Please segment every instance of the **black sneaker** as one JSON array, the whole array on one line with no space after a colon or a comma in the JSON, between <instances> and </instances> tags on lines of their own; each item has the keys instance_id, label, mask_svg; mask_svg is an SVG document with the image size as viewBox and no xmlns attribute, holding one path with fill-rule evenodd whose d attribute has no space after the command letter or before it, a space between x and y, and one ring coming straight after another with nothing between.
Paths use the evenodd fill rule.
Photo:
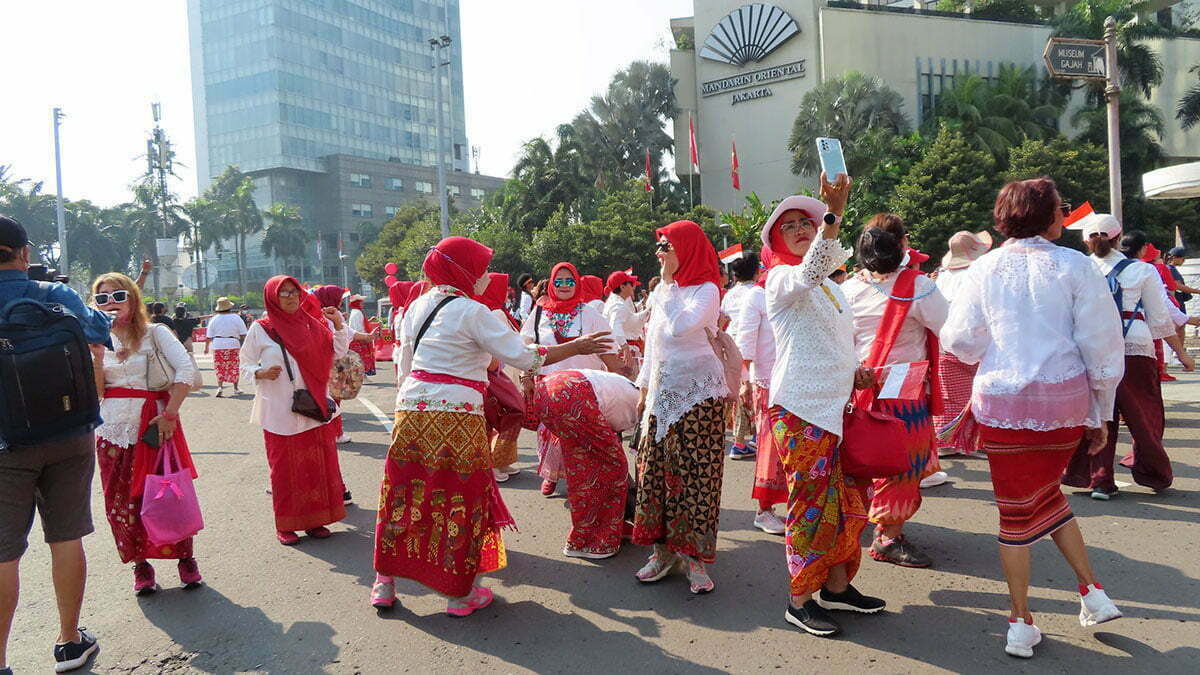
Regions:
<instances>
[{"instance_id":1,"label":"black sneaker","mask_svg":"<svg viewBox=\"0 0 1200 675\"><path fill-rule=\"evenodd\" d=\"M79 627L80 638L79 642L71 642L54 645L55 672L62 673L80 668L85 665L89 657L98 650L98 641L94 636L87 632L85 628Z\"/></svg>"},{"instance_id":2,"label":"black sneaker","mask_svg":"<svg viewBox=\"0 0 1200 675\"><path fill-rule=\"evenodd\" d=\"M812 635L823 637L829 637L835 635L841 631L840 625L830 616L828 612L810 598L801 608L795 608L789 602L785 615L785 620L789 623Z\"/></svg>"},{"instance_id":3,"label":"black sneaker","mask_svg":"<svg viewBox=\"0 0 1200 675\"><path fill-rule=\"evenodd\" d=\"M13 672L11 668L7 667L0 669L0 675L13 675Z\"/></svg>"},{"instance_id":4,"label":"black sneaker","mask_svg":"<svg viewBox=\"0 0 1200 675\"><path fill-rule=\"evenodd\" d=\"M344 491L343 500L344 505L349 505L353 504L353 501L351 493L349 490Z\"/></svg>"},{"instance_id":5,"label":"black sneaker","mask_svg":"<svg viewBox=\"0 0 1200 675\"><path fill-rule=\"evenodd\" d=\"M886 602L882 599L863 595L850 584L842 593L834 593L822 588L816 596L817 604L825 610L831 610L848 611L869 614L877 613L885 608Z\"/></svg>"},{"instance_id":6,"label":"black sneaker","mask_svg":"<svg viewBox=\"0 0 1200 675\"><path fill-rule=\"evenodd\" d=\"M932 560L908 541L901 534L886 545L882 544L882 539L877 536L874 540L869 550L870 556L877 561L888 562L899 566L913 568L929 568L932 564Z\"/></svg>"}]
</instances>

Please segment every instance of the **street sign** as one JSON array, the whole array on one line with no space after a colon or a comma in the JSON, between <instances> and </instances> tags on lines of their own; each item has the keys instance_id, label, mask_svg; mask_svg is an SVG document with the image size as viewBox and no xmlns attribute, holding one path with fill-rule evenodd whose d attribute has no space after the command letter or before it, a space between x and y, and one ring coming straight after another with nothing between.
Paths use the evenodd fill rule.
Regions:
<instances>
[{"instance_id":1,"label":"street sign","mask_svg":"<svg viewBox=\"0 0 1200 675\"><path fill-rule=\"evenodd\" d=\"M1093 40L1066 38L1051 38L1047 44L1043 56L1047 68L1052 77L1075 79L1105 79L1107 74L1105 51L1105 42L1101 40Z\"/></svg>"}]
</instances>

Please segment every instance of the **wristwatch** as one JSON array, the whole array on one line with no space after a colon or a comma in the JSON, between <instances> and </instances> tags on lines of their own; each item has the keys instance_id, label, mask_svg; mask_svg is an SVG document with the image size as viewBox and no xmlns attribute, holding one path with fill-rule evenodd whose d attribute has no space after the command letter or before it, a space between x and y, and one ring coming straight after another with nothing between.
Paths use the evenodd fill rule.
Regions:
<instances>
[{"instance_id":1,"label":"wristwatch","mask_svg":"<svg viewBox=\"0 0 1200 675\"><path fill-rule=\"evenodd\" d=\"M831 212L827 212L823 215L823 220L824 224L832 226L833 225L840 225L842 221L842 217Z\"/></svg>"}]
</instances>

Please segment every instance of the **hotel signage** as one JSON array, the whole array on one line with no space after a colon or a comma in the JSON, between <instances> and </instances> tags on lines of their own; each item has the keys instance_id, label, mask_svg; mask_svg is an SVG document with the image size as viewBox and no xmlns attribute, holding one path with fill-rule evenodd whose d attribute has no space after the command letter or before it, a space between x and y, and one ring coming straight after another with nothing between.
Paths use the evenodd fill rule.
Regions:
<instances>
[{"instance_id":1,"label":"hotel signage","mask_svg":"<svg viewBox=\"0 0 1200 675\"><path fill-rule=\"evenodd\" d=\"M743 6L731 12L716 24L706 39L699 53L701 58L741 67L760 62L794 36L800 33L800 27L792 17L776 6L763 3L756 3ZM774 92L769 85L806 76L806 60L802 59L780 65L748 71L701 83L700 88L703 98L730 93L730 105L773 96Z\"/></svg>"}]
</instances>

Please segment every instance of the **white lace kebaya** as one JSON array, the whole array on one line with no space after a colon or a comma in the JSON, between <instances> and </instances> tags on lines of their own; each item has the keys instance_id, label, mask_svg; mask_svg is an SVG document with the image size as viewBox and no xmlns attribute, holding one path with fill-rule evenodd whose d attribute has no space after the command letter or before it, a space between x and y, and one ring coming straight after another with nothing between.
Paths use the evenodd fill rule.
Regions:
<instances>
[{"instance_id":1,"label":"white lace kebaya","mask_svg":"<svg viewBox=\"0 0 1200 675\"><path fill-rule=\"evenodd\" d=\"M1084 426L1092 429L1113 418L1115 390L1123 375L1125 351L1117 309L1104 278L1085 255L1038 237L1012 240L973 263L957 293L941 335L942 348L967 364L980 363L972 394L973 415L982 424L995 428L1043 431Z\"/></svg>"},{"instance_id":2,"label":"white lace kebaya","mask_svg":"<svg viewBox=\"0 0 1200 675\"><path fill-rule=\"evenodd\" d=\"M695 406L705 400L724 397L729 394L722 365L718 360L707 338L706 327L715 333L720 309L720 294L716 285L710 282L680 288L677 284L660 283L650 296L654 305L647 330L645 359L637 381L637 387L648 390L643 425L647 424L650 414L656 418L655 442L659 442L665 437L670 426L677 422Z\"/></svg>"},{"instance_id":3,"label":"white lace kebaya","mask_svg":"<svg viewBox=\"0 0 1200 675\"><path fill-rule=\"evenodd\" d=\"M776 265L770 269L766 289L767 311L775 337L777 359L771 378L769 405L778 405L807 422L838 436L842 435L844 411L852 390L857 361L853 338L852 310L840 287L828 278L850 255L836 239L817 238L800 265Z\"/></svg>"}]
</instances>

